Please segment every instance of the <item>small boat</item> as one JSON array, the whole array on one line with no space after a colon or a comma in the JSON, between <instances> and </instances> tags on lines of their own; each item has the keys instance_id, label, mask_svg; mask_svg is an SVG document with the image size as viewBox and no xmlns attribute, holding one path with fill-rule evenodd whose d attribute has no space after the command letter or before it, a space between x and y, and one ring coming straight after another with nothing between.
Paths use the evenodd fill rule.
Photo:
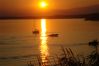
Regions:
<instances>
[{"instance_id":1,"label":"small boat","mask_svg":"<svg viewBox=\"0 0 99 66\"><path fill-rule=\"evenodd\" d=\"M54 37L58 37L60 35L58 34L51 34L47 36Z\"/></svg>"},{"instance_id":2,"label":"small boat","mask_svg":"<svg viewBox=\"0 0 99 66\"><path fill-rule=\"evenodd\" d=\"M35 29L37 30L32 31L33 34L39 34L40 33L39 30Z\"/></svg>"}]
</instances>

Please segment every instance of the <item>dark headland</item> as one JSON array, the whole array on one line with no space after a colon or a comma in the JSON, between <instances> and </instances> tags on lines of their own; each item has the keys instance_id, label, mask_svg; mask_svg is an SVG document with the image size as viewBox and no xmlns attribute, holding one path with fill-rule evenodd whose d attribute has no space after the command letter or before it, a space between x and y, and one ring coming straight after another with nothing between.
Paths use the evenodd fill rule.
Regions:
<instances>
[{"instance_id":1,"label":"dark headland","mask_svg":"<svg viewBox=\"0 0 99 66\"><path fill-rule=\"evenodd\" d=\"M92 13L94 14L90 14L80 15L60 15L46 16L40 16L34 17L36 16L31 17L33 16L23 17L0 17L0 19L40 19L44 18L49 19L74 19L78 18L76 19L80 18L84 18L85 20L98 21L99 21L99 13Z\"/></svg>"}]
</instances>

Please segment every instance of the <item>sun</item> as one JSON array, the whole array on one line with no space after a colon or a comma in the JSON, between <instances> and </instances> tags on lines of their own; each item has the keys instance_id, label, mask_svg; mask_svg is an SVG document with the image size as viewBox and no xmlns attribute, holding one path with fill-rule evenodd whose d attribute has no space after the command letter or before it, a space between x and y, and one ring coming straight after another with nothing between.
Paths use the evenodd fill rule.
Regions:
<instances>
[{"instance_id":1,"label":"sun","mask_svg":"<svg viewBox=\"0 0 99 66\"><path fill-rule=\"evenodd\" d=\"M41 2L40 3L40 7L43 8L47 7L48 4L44 1L43 1Z\"/></svg>"}]
</instances>

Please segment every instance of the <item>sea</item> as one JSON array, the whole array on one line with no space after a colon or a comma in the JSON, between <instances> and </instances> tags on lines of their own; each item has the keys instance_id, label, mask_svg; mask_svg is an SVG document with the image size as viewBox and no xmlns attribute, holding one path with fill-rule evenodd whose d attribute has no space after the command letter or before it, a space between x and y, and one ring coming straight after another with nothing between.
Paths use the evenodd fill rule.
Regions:
<instances>
[{"instance_id":1,"label":"sea","mask_svg":"<svg viewBox=\"0 0 99 66\"><path fill-rule=\"evenodd\" d=\"M99 40L99 21L86 21L83 19L8 19L4 20L0 20L0 66L28 66L28 64L32 64L32 63L36 66L37 66L38 59L37 58L41 59L42 62L45 62L47 57L49 57L53 56L55 58L56 55L59 56L63 55L62 54L62 48L68 49L69 47L72 50L75 55L81 55L86 56L90 54L94 49L93 47L89 46L89 44L88 43L94 40ZM36 34L32 32L36 30L40 31ZM53 34L58 34L58 36L49 36Z\"/></svg>"}]
</instances>

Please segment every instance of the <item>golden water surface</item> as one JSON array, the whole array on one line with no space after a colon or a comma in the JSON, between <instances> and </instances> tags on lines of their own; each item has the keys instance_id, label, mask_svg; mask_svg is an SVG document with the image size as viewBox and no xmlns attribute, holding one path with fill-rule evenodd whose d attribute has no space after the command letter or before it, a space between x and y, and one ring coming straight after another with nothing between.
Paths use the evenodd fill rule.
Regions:
<instances>
[{"instance_id":1,"label":"golden water surface","mask_svg":"<svg viewBox=\"0 0 99 66\"><path fill-rule=\"evenodd\" d=\"M46 31L47 33L46 26L46 19L41 19L41 37L40 35L41 43L40 48L41 54L42 62L46 62L47 60L47 56L49 55L48 50L47 42L47 38Z\"/></svg>"}]
</instances>

